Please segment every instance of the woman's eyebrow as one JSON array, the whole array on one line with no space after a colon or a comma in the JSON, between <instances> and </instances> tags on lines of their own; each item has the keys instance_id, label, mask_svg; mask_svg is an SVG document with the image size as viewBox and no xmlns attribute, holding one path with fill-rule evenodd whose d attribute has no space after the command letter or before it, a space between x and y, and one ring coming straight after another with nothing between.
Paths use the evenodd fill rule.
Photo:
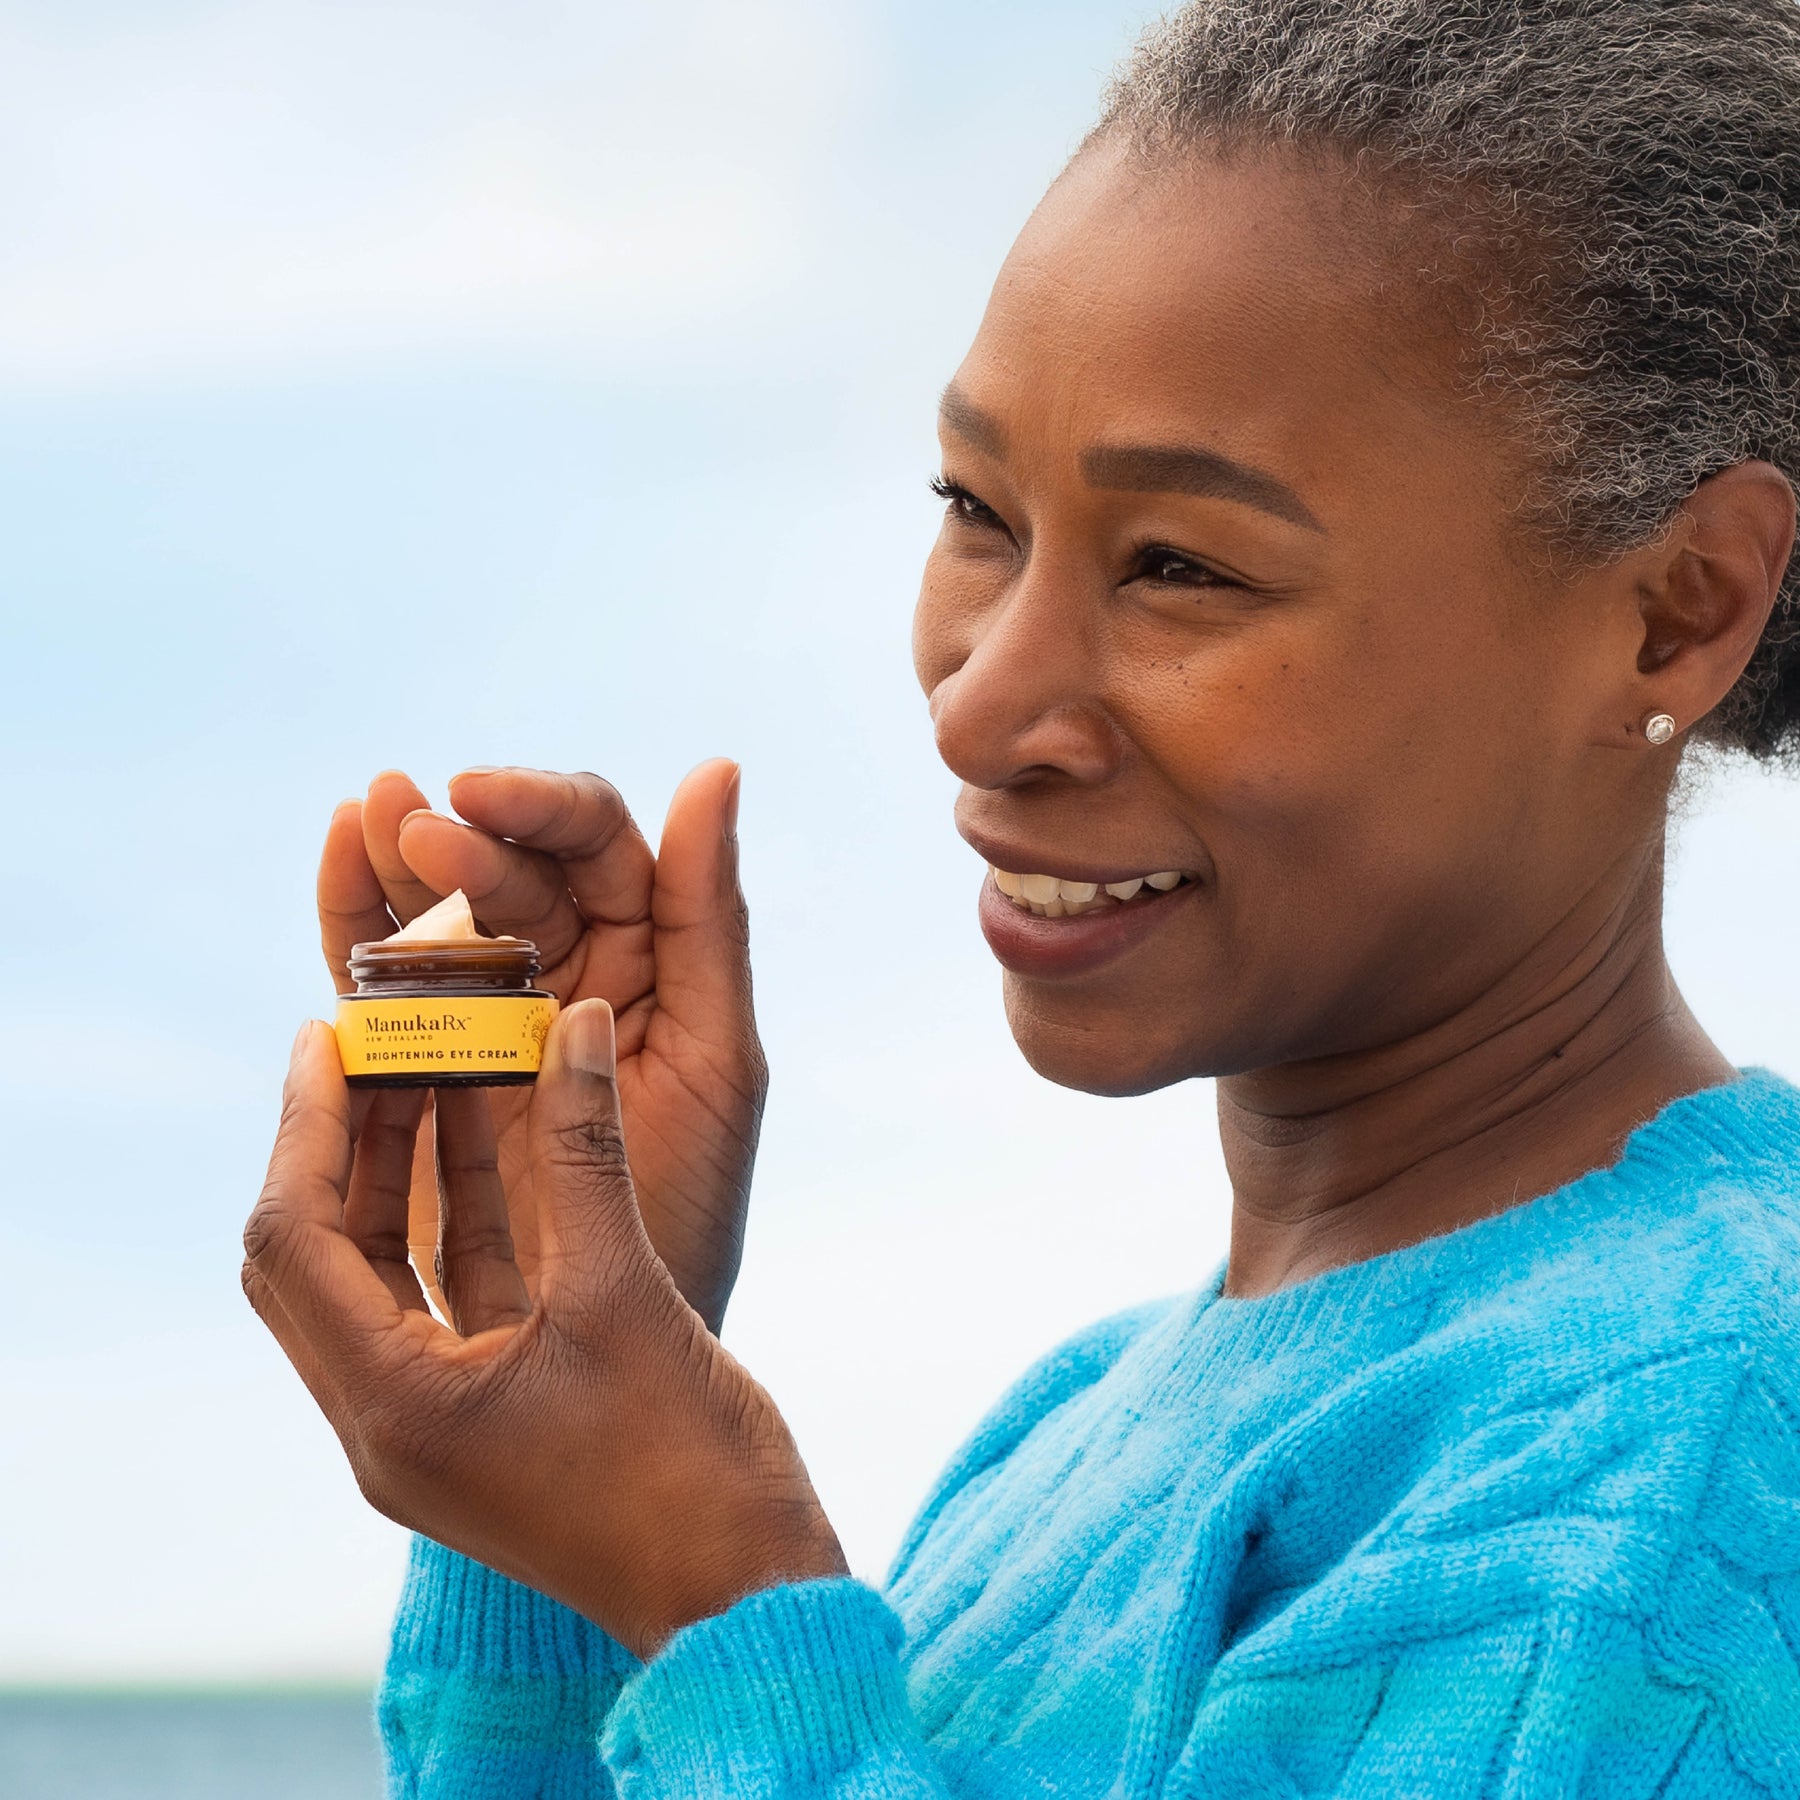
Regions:
<instances>
[{"instance_id":1,"label":"woman's eyebrow","mask_svg":"<svg viewBox=\"0 0 1800 1800\"><path fill-rule=\"evenodd\" d=\"M1188 493L1237 501L1316 532L1324 528L1294 490L1265 472L1208 449L1140 446L1099 447L1083 451L1079 460L1084 479L1096 488L1127 491Z\"/></svg>"},{"instance_id":2,"label":"woman's eyebrow","mask_svg":"<svg viewBox=\"0 0 1800 1800\"><path fill-rule=\"evenodd\" d=\"M1323 531L1322 525L1294 490L1270 474L1211 450L1191 447L1097 446L1082 452L1079 461L1084 480L1092 487L1122 491L1175 492L1221 498L1243 503L1313 531ZM953 380L944 390L940 404L940 426L978 451L997 457L1005 455L1005 435L997 418L977 407Z\"/></svg>"},{"instance_id":3,"label":"woman's eyebrow","mask_svg":"<svg viewBox=\"0 0 1800 1800\"><path fill-rule=\"evenodd\" d=\"M952 380L944 389L940 402L939 417L941 427L964 441L977 450L997 457L1004 454L1005 443L1004 434L997 420L974 404Z\"/></svg>"}]
</instances>

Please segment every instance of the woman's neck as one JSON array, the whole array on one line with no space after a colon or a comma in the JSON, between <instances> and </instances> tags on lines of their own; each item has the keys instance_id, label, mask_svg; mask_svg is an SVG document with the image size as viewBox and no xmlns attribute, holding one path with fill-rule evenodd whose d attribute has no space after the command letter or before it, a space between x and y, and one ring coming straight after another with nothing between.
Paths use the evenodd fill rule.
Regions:
<instances>
[{"instance_id":1,"label":"woman's neck","mask_svg":"<svg viewBox=\"0 0 1800 1800\"><path fill-rule=\"evenodd\" d=\"M1446 1232L1555 1189L1616 1159L1628 1133L1676 1097L1732 1079L1736 1072L1701 1029L1677 991L1660 942L1660 870L1602 919L1571 918L1507 978L1453 1017L1414 1038L1371 1051L1254 1071L1218 1081L1221 1136L1235 1195L1226 1293L1249 1297Z\"/></svg>"}]
</instances>

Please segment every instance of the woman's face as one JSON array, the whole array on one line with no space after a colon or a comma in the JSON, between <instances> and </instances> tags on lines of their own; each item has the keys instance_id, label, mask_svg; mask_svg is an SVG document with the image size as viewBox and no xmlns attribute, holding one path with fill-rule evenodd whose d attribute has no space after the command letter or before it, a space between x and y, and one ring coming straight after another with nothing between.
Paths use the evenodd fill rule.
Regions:
<instances>
[{"instance_id":1,"label":"woman's face","mask_svg":"<svg viewBox=\"0 0 1800 1800\"><path fill-rule=\"evenodd\" d=\"M1105 142L1085 153L1046 199L1009 256L974 344L946 394L942 425L947 514L924 575L914 645L942 756L963 782L957 825L986 862L1011 875L1100 885L1094 905L1025 910L984 876L980 922L1005 971L1009 1021L1033 1066L1068 1085L1115 1094L1379 1045L1441 1022L1529 956L1581 900L1645 867L1655 840L1651 789L1600 700L1622 645L1602 575L1552 583L1507 522L1515 492L1502 434L1448 382L1450 352L1357 250L1328 175L1276 156L1145 171ZM1114 900L1104 886L1174 872L1182 884Z\"/></svg>"}]
</instances>

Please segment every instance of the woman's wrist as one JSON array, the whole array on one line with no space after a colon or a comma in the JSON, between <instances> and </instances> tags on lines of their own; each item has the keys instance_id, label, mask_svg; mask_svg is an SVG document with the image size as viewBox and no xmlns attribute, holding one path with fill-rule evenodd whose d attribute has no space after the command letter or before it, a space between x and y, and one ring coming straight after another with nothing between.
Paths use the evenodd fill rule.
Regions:
<instances>
[{"instance_id":1,"label":"woman's wrist","mask_svg":"<svg viewBox=\"0 0 1800 1800\"><path fill-rule=\"evenodd\" d=\"M742 1599L768 1589L801 1582L844 1577L850 1572L838 1539L815 1500L807 1517L769 1516L740 1526L732 1538L702 1560L681 1559L645 1598L632 1650L646 1661L653 1657L683 1627L726 1613Z\"/></svg>"},{"instance_id":2,"label":"woman's wrist","mask_svg":"<svg viewBox=\"0 0 1800 1800\"><path fill-rule=\"evenodd\" d=\"M683 1627L722 1614L751 1594L794 1583L841 1577L850 1572L839 1541L766 1396L747 1383L751 1403L740 1416L742 1434L734 1445L690 1443L689 1454L673 1462L645 1444L637 1455L658 1458L662 1466L654 1471L638 1460L627 1478L637 1493L634 1524L623 1536L636 1553L625 1563L595 1544L587 1593L571 1600L577 1610L604 1627L646 1661Z\"/></svg>"}]
</instances>

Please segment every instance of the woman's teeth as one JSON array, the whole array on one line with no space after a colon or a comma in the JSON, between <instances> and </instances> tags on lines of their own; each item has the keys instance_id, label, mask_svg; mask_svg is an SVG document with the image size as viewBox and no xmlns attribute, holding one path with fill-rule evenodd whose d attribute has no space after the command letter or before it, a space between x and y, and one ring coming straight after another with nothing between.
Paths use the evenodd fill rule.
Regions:
<instances>
[{"instance_id":1,"label":"woman's teeth","mask_svg":"<svg viewBox=\"0 0 1800 1800\"><path fill-rule=\"evenodd\" d=\"M1193 878L1178 871L1163 871L1108 884L1069 880L1042 874L1016 874L992 868L994 885L1017 907L1043 919L1076 916L1092 911L1110 909L1134 899L1146 888L1160 894L1191 882Z\"/></svg>"}]
</instances>

